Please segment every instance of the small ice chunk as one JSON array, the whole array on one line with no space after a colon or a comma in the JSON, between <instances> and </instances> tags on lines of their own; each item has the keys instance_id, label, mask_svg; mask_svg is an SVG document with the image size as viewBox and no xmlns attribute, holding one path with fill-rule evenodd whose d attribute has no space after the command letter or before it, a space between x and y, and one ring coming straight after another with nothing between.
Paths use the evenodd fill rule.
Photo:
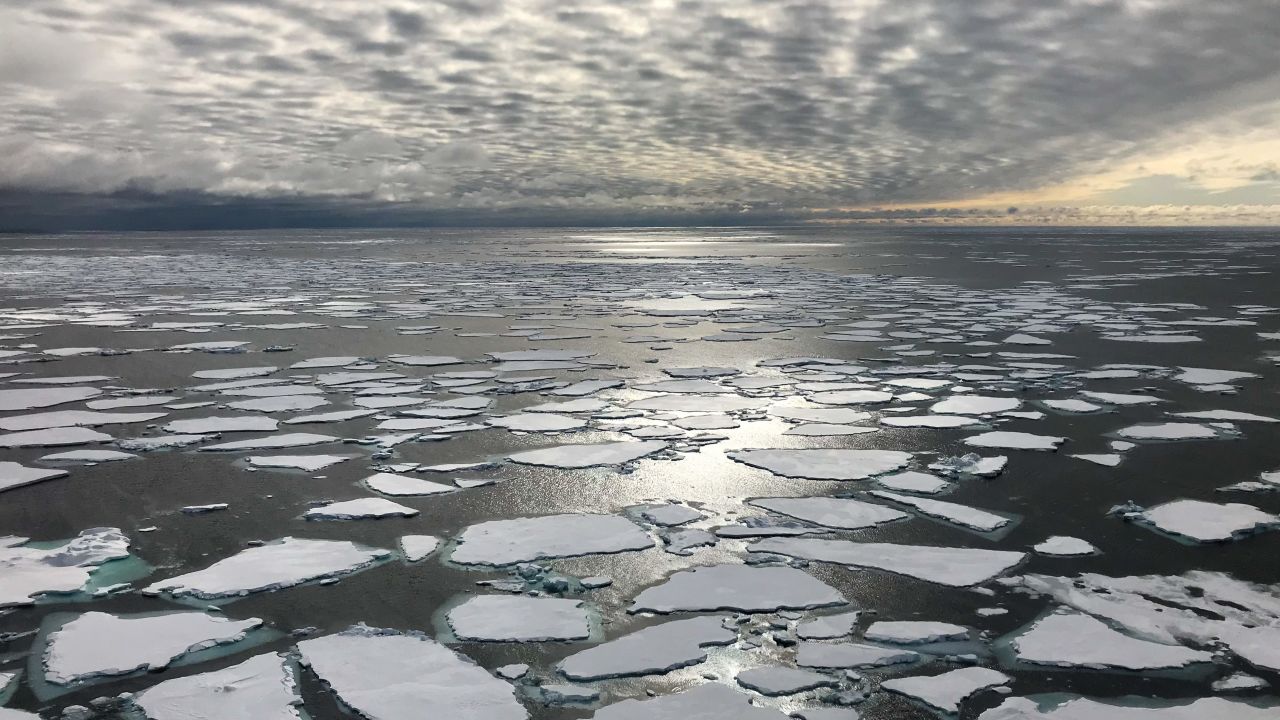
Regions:
<instances>
[{"instance_id":1,"label":"small ice chunk","mask_svg":"<svg viewBox=\"0 0 1280 720\"><path fill-rule=\"evenodd\" d=\"M961 640L967 640L970 636L970 630L963 626L942 622L924 621L879 621L874 623L865 631L864 636L868 641L897 644L919 644Z\"/></svg>"},{"instance_id":2,"label":"small ice chunk","mask_svg":"<svg viewBox=\"0 0 1280 720\"><path fill-rule=\"evenodd\" d=\"M927 494L935 494L947 488L950 484L934 475L916 471L904 471L898 473L876 477L875 482L879 485L891 490Z\"/></svg>"},{"instance_id":3,"label":"small ice chunk","mask_svg":"<svg viewBox=\"0 0 1280 720\"><path fill-rule=\"evenodd\" d=\"M86 449L69 451L42 456L38 461L46 463L75 463L94 464L104 462L111 462L132 459L138 456L133 454L111 450L100 450Z\"/></svg>"},{"instance_id":4,"label":"small ice chunk","mask_svg":"<svg viewBox=\"0 0 1280 720\"><path fill-rule=\"evenodd\" d=\"M929 469L951 477L962 477L966 475L981 477L995 477L1003 471L1008 461L1007 456L982 457L973 452L959 457L943 457L929 465Z\"/></svg>"},{"instance_id":5,"label":"small ice chunk","mask_svg":"<svg viewBox=\"0 0 1280 720\"><path fill-rule=\"evenodd\" d=\"M634 600L628 611L665 613L728 610L743 612L771 612L787 609L807 609L843 605L847 602L840 592L801 570L789 567L759 567L726 564L688 569L674 573L665 582L642 591Z\"/></svg>"},{"instance_id":6,"label":"small ice chunk","mask_svg":"<svg viewBox=\"0 0 1280 720\"><path fill-rule=\"evenodd\" d=\"M700 511L687 506L674 503L670 504L662 504L641 506L640 515L643 519L655 525L669 527L681 525L699 520L705 517Z\"/></svg>"},{"instance_id":7,"label":"small ice chunk","mask_svg":"<svg viewBox=\"0 0 1280 720\"><path fill-rule=\"evenodd\" d=\"M546 559L649 549L654 545L652 538L639 527L624 517L598 514L560 514L555 515L487 521L467 527L460 535L449 560L462 565L482 565L501 566Z\"/></svg>"},{"instance_id":8,"label":"small ice chunk","mask_svg":"<svg viewBox=\"0 0 1280 720\"><path fill-rule=\"evenodd\" d=\"M1068 536L1052 536L1033 547L1034 551L1043 555L1064 557L1090 555L1098 552L1097 548L1090 543L1082 539Z\"/></svg>"},{"instance_id":9,"label":"small ice chunk","mask_svg":"<svg viewBox=\"0 0 1280 720\"><path fill-rule=\"evenodd\" d=\"M440 538L430 535L407 535L400 538L399 545L405 560L409 562L417 562L431 555L440 545Z\"/></svg>"},{"instance_id":10,"label":"small ice chunk","mask_svg":"<svg viewBox=\"0 0 1280 720\"><path fill-rule=\"evenodd\" d=\"M1082 460L1107 467L1117 467L1123 460L1123 456L1113 453L1108 454L1079 454L1069 455L1073 458Z\"/></svg>"},{"instance_id":11,"label":"small ice chunk","mask_svg":"<svg viewBox=\"0 0 1280 720\"><path fill-rule=\"evenodd\" d=\"M251 630L261 626L262 620L254 618L239 621L200 612L177 612L158 615L118 616L102 612L87 612L71 620L49 634L42 658L46 680L59 685L68 685L96 677L128 674L140 670L157 670L165 667L172 661L189 652L214 645L238 642Z\"/></svg>"},{"instance_id":12,"label":"small ice chunk","mask_svg":"<svg viewBox=\"0 0 1280 720\"><path fill-rule=\"evenodd\" d=\"M522 663L515 663L501 666L495 669L495 674L502 679L513 681L518 680L526 676L530 669L529 665Z\"/></svg>"},{"instance_id":13,"label":"small ice chunk","mask_svg":"<svg viewBox=\"0 0 1280 720\"><path fill-rule=\"evenodd\" d=\"M549 704L586 703L599 698L600 692L594 688L568 684L557 683L553 684L545 684L538 687L544 701Z\"/></svg>"},{"instance_id":14,"label":"small ice chunk","mask_svg":"<svg viewBox=\"0 0 1280 720\"><path fill-rule=\"evenodd\" d=\"M213 437L212 435L200 434L180 434L170 435L119 439L115 444L122 449L137 452L147 452L185 447L200 443Z\"/></svg>"},{"instance_id":15,"label":"small ice chunk","mask_svg":"<svg viewBox=\"0 0 1280 720\"><path fill-rule=\"evenodd\" d=\"M470 598L447 612L446 620L458 640L488 642L536 642L582 640L590 635L590 624L582 600L502 595L483 595Z\"/></svg>"},{"instance_id":16,"label":"small ice chunk","mask_svg":"<svg viewBox=\"0 0 1280 720\"><path fill-rule=\"evenodd\" d=\"M723 616L701 616L650 626L571 655L560 662L556 667L567 677L581 682L620 677L660 674L702 662L707 658L706 647L734 644L738 637L737 631L727 626L727 618Z\"/></svg>"},{"instance_id":17,"label":"small ice chunk","mask_svg":"<svg viewBox=\"0 0 1280 720\"><path fill-rule=\"evenodd\" d=\"M945 713L954 714L960 712L960 705L965 699L982 690L1010 683L1012 678L996 670L980 667L966 667L932 676L918 676L890 679L881 683L881 688L912 698Z\"/></svg>"}]
</instances>

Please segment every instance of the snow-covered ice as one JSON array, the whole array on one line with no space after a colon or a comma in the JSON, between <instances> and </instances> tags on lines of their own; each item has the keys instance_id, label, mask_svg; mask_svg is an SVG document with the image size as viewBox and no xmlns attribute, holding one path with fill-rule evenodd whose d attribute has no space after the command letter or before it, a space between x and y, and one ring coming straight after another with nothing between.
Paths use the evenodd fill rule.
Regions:
<instances>
[{"instance_id":1,"label":"snow-covered ice","mask_svg":"<svg viewBox=\"0 0 1280 720\"><path fill-rule=\"evenodd\" d=\"M716 565L677 571L665 581L638 594L629 608L629 612L651 612L664 613L733 610L741 612L769 612L787 609L807 609L843 605L847 601L840 592L801 570L789 567L755 567L747 565Z\"/></svg>"},{"instance_id":2,"label":"snow-covered ice","mask_svg":"<svg viewBox=\"0 0 1280 720\"><path fill-rule=\"evenodd\" d=\"M489 521L469 526L460 534L450 557L450 561L464 565L485 565L500 566L546 559L647 549L654 546L652 538L639 527L624 517L598 514L561 514L555 515Z\"/></svg>"},{"instance_id":3,"label":"snow-covered ice","mask_svg":"<svg viewBox=\"0 0 1280 720\"><path fill-rule=\"evenodd\" d=\"M750 552L778 554L815 561L879 569L953 587L964 587L986 582L1021 563L1025 555L1019 552L970 548L939 547L885 543L861 543L842 540L829 540L814 538L766 538L747 547Z\"/></svg>"},{"instance_id":4,"label":"snow-covered ice","mask_svg":"<svg viewBox=\"0 0 1280 720\"><path fill-rule=\"evenodd\" d=\"M633 461L659 452L667 448L667 443L657 440L648 440L582 444L563 445L520 452L510 455L508 459L515 463L572 469L604 465L618 465Z\"/></svg>"},{"instance_id":5,"label":"snow-covered ice","mask_svg":"<svg viewBox=\"0 0 1280 720\"><path fill-rule=\"evenodd\" d=\"M568 678L579 681L588 681L608 678L667 673L675 669L699 663L707 658L707 647L734 644L739 634L727 624L728 618L721 616L699 616L691 618L671 621L641 629L571 655L557 665L558 670Z\"/></svg>"},{"instance_id":6,"label":"snow-covered ice","mask_svg":"<svg viewBox=\"0 0 1280 720\"><path fill-rule=\"evenodd\" d=\"M803 448L799 449L769 449L745 450L727 453L728 457L738 462L763 469L781 476L821 480L860 480L900 469L910 462L912 454L907 452L886 450L824 449Z\"/></svg>"},{"instance_id":7,"label":"snow-covered ice","mask_svg":"<svg viewBox=\"0 0 1280 720\"><path fill-rule=\"evenodd\" d=\"M590 624L582 600L502 595L481 595L469 599L449 610L446 617L448 625L459 640L489 642L533 642L582 640L590 635Z\"/></svg>"},{"instance_id":8,"label":"snow-covered ice","mask_svg":"<svg viewBox=\"0 0 1280 720\"><path fill-rule=\"evenodd\" d=\"M151 720L297 720L301 717L296 704L300 702L291 661L273 653L265 653L226 668L164 681L135 695L134 701Z\"/></svg>"}]
</instances>

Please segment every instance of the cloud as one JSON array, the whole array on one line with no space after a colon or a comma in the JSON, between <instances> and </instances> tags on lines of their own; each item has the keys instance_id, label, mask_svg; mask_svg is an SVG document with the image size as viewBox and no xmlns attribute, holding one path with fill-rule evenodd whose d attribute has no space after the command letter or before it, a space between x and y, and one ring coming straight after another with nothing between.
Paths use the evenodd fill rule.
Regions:
<instances>
[{"instance_id":1,"label":"cloud","mask_svg":"<svg viewBox=\"0 0 1280 720\"><path fill-rule=\"evenodd\" d=\"M821 208L959 204L963 200L1051 186L1114 168L1185 140L1280 132L1276 113L1265 111L1280 93L1279 5L1272 0L1105 0L1011 3L1004 0L752 0L729 4L643 0L624 4L590 0L453 0L439 3L363 0L180 3L168 2L45 0L0 8L0 126L8 161L0 164L0 187L18 193L196 193L206 197L405 203L436 217L494 208L529 217L721 217L744 209L760 218L823 219ZM1267 205L1278 157L1263 157L1252 164L1150 171L1117 179L1086 202L1093 207L1133 204L1149 207ZM1018 214L1000 202L996 217L1032 218L1035 204L1017 200ZM1206 175L1231 173L1231 187L1218 187ZM1140 180L1169 173L1182 180Z\"/></svg>"}]
</instances>

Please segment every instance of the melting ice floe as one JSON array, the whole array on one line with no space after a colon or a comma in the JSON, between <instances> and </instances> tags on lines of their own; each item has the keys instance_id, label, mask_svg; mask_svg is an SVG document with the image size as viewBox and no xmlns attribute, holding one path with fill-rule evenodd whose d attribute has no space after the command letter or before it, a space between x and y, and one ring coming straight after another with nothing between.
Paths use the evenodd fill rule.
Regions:
<instances>
[{"instance_id":1,"label":"melting ice floe","mask_svg":"<svg viewBox=\"0 0 1280 720\"><path fill-rule=\"evenodd\" d=\"M739 672L735 679L742 686L768 696L780 696L789 695L821 687L832 687L838 685L838 681L831 676L815 672L786 667L762 666Z\"/></svg>"},{"instance_id":2,"label":"melting ice floe","mask_svg":"<svg viewBox=\"0 0 1280 720\"><path fill-rule=\"evenodd\" d=\"M896 648L888 648L860 643L833 643L801 642L798 646L796 657L796 664L804 667L827 668L854 668L873 667L917 662L921 656L914 651Z\"/></svg>"},{"instance_id":3,"label":"melting ice floe","mask_svg":"<svg viewBox=\"0 0 1280 720\"><path fill-rule=\"evenodd\" d=\"M840 592L800 570L788 567L756 567L745 565L718 565L677 571L664 582L641 592L629 608L629 612L651 612L664 613L733 610L744 612L769 612L786 609L806 609L842 605L848 602Z\"/></svg>"},{"instance_id":4,"label":"melting ice floe","mask_svg":"<svg viewBox=\"0 0 1280 720\"><path fill-rule=\"evenodd\" d=\"M74 593L84 590L96 570L106 562L128 558L129 539L117 528L96 528L83 531L80 535L61 545L45 549L25 545L25 538L6 537L0 539L0 608L18 605L29 605L40 595Z\"/></svg>"},{"instance_id":5,"label":"melting ice floe","mask_svg":"<svg viewBox=\"0 0 1280 720\"><path fill-rule=\"evenodd\" d=\"M0 492L37 483L47 480L62 477L68 474L65 470L35 468L27 467L15 462L5 461L0 461Z\"/></svg>"},{"instance_id":6,"label":"melting ice floe","mask_svg":"<svg viewBox=\"0 0 1280 720\"><path fill-rule=\"evenodd\" d=\"M732 645L739 636L726 616L701 616L692 618L672 621L642 629L569 656L557 665L560 672L570 679L584 681L618 677L659 674L702 662L707 658L706 647Z\"/></svg>"},{"instance_id":7,"label":"melting ice floe","mask_svg":"<svg viewBox=\"0 0 1280 720\"><path fill-rule=\"evenodd\" d=\"M239 596L261 591L282 589L317 579L339 577L365 568L390 555L390 551L364 548L347 541L300 539L287 537L275 542L249 548L218 562L203 570L188 573L154 583L142 592L149 594L167 593L177 596L187 595L203 599L214 599Z\"/></svg>"},{"instance_id":8,"label":"melting ice floe","mask_svg":"<svg viewBox=\"0 0 1280 720\"><path fill-rule=\"evenodd\" d=\"M524 720L529 714L516 698L512 686L465 658L424 635L357 626L340 633L300 642L298 648L302 661L341 698L343 703L363 716L380 720L413 720L426 717L450 718L457 720Z\"/></svg>"},{"instance_id":9,"label":"melting ice floe","mask_svg":"<svg viewBox=\"0 0 1280 720\"><path fill-rule=\"evenodd\" d=\"M1280 517L1262 511L1254 506L1241 503L1214 503L1196 500L1185 499L1169 502L1136 512L1126 514L1125 517L1167 533L1198 542L1225 542L1251 534L1280 527Z\"/></svg>"},{"instance_id":10,"label":"melting ice floe","mask_svg":"<svg viewBox=\"0 0 1280 720\"><path fill-rule=\"evenodd\" d=\"M1192 664L1212 661L1212 653L1194 650L1175 644L1167 644L1128 636L1113 629L1091 616L1073 611L1059 609L1035 621L1029 629L1009 640L1017 659L1022 662L1059 667L1094 668L1116 668L1135 671L1179 668Z\"/></svg>"},{"instance_id":11,"label":"melting ice floe","mask_svg":"<svg viewBox=\"0 0 1280 720\"><path fill-rule=\"evenodd\" d=\"M993 669L978 667L957 669L932 676L920 676L890 679L881 683L882 688L914 699L945 713L959 713L961 702L981 690L1003 685L1013 680L1008 676Z\"/></svg>"},{"instance_id":12,"label":"melting ice floe","mask_svg":"<svg viewBox=\"0 0 1280 720\"><path fill-rule=\"evenodd\" d=\"M1008 698L1000 705L981 714L976 720L1273 720L1277 711L1276 707L1261 707L1238 701L1232 701L1219 698L1203 698L1190 701L1163 701L1145 700L1138 704L1122 704L1118 701L1077 697L1056 701L1047 698L1043 705L1029 698Z\"/></svg>"},{"instance_id":13,"label":"melting ice floe","mask_svg":"<svg viewBox=\"0 0 1280 720\"><path fill-rule=\"evenodd\" d=\"M118 616L100 612L87 612L71 620L49 634L43 656L45 679L58 685L68 685L99 676L122 675L137 671L163 668L186 653L215 645L232 643L243 640L249 630L262 626L262 620L254 618L239 621L197 612L184 612L142 616Z\"/></svg>"},{"instance_id":14,"label":"melting ice floe","mask_svg":"<svg viewBox=\"0 0 1280 720\"><path fill-rule=\"evenodd\" d=\"M661 451L667 448L667 443L656 440L564 445L521 452L510 455L508 459L515 463L571 469L605 465L617 465L633 461Z\"/></svg>"},{"instance_id":15,"label":"melting ice floe","mask_svg":"<svg viewBox=\"0 0 1280 720\"><path fill-rule=\"evenodd\" d=\"M133 701L153 720L297 720L301 717L295 704L300 702L291 662L273 653L259 655L227 668L164 681L136 695Z\"/></svg>"},{"instance_id":16,"label":"melting ice floe","mask_svg":"<svg viewBox=\"0 0 1280 720\"><path fill-rule=\"evenodd\" d=\"M1047 436L1019 432L1001 431L993 431L965 438L964 443L973 447L1001 449L1012 449L1046 451L1055 451L1058 446L1066 441L1065 437Z\"/></svg>"},{"instance_id":17,"label":"melting ice floe","mask_svg":"<svg viewBox=\"0 0 1280 720\"><path fill-rule=\"evenodd\" d=\"M335 502L308 510L304 515L307 520L348 520L396 517L412 517L419 514L418 510L381 498L361 498L347 501Z\"/></svg>"},{"instance_id":18,"label":"melting ice floe","mask_svg":"<svg viewBox=\"0 0 1280 720\"><path fill-rule=\"evenodd\" d=\"M458 640L490 642L535 642L581 640L590 635L590 624L583 601L569 599L497 595L485 595L471 598L449 610L445 619Z\"/></svg>"},{"instance_id":19,"label":"melting ice floe","mask_svg":"<svg viewBox=\"0 0 1280 720\"><path fill-rule=\"evenodd\" d=\"M878 621L869 626L864 634L864 638L873 642L900 644L920 644L969 639L970 630L963 626L947 623L928 621Z\"/></svg>"},{"instance_id":20,"label":"melting ice floe","mask_svg":"<svg viewBox=\"0 0 1280 720\"><path fill-rule=\"evenodd\" d=\"M449 559L457 564L500 566L545 559L648 549L654 546L653 539L639 527L624 517L594 514L562 514L548 516L489 521L470 526L461 533Z\"/></svg>"},{"instance_id":21,"label":"melting ice floe","mask_svg":"<svg viewBox=\"0 0 1280 720\"><path fill-rule=\"evenodd\" d=\"M841 529L861 529L909 517L907 514L885 506L847 498L813 497L794 498L763 498L750 501L751 505L826 527Z\"/></svg>"},{"instance_id":22,"label":"melting ice floe","mask_svg":"<svg viewBox=\"0 0 1280 720\"><path fill-rule=\"evenodd\" d=\"M964 587L986 582L1018 565L1026 556L1020 552L880 543L862 543L840 540L828 540L813 538L768 538L749 545L748 552L779 554L808 560L879 569L949 586Z\"/></svg>"},{"instance_id":23,"label":"melting ice floe","mask_svg":"<svg viewBox=\"0 0 1280 720\"><path fill-rule=\"evenodd\" d=\"M731 452L726 455L740 463L764 469L778 475L819 480L859 480L900 469L910 462L912 454L907 452L883 450L827 449L763 449Z\"/></svg>"},{"instance_id":24,"label":"melting ice floe","mask_svg":"<svg viewBox=\"0 0 1280 720\"><path fill-rule=\"evenodd\" d=\"M677 693L644 700L629 699L600 709L592 716L594 720L707 720L785 720L786 716L776 710L750 705L750 697L717 683L708 683Z\"/></svg>"}]
</instances>

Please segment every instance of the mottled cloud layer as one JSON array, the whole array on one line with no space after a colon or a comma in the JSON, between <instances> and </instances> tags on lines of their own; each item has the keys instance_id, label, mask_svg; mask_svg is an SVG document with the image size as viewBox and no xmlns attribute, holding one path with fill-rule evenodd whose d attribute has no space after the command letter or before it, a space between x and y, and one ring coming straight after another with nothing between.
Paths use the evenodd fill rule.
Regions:
<instances>
[{"instance_id":1,"label":"mottled cloud layer","mask_svg":"<svg viewBox=\"0 0 1280 720\"><path fill-rule=\"evenodd\" d=\"M0 0L0 210L74 198L76 207L154 209L168 207L285 206L325 214L463 220L668 218L851 219L873 207L915 207L1056 186L1186 144L1280 129L1274 103L1280 96L1280 4L1272 0L1084 0L1045 2L994 0L743 0L731 2L548 0L201 0ZM1248 157L1230 163L1247 206L1280 205L1276 157ZM1141 180L1141 173L1111 184L1090 205L1184 205L1201 181L1189 170L1167 182L1170 197L1140 193L1119 201L1104 196ZM1159 180L1134 190L1159 191Z\"/></svg>"}]
</instances>

